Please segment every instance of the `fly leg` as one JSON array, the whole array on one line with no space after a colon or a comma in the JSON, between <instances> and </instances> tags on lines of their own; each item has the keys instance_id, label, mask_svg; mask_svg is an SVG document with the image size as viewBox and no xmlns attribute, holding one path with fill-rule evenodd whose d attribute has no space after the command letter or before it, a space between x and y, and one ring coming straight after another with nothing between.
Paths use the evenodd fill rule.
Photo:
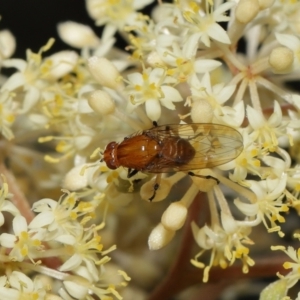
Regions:
<instances>
[{"instance_id":1,"label":"fly leg","mask_svg":"<svg viewBox=\"0 0 300 300\"><path fill-rule=\"evenodd\" d=\"M158 190L160 183L162 174L158 174L155 179L154 185L153 188L153 194L149 199L149 201L151 201L155 198L156 194L157 189Z\"/></svg>"},{"instance_id":2,"label":"fly leg","mask_svg":"<svg viewBox=\"0 0 300 300\"><path fill-rule=\"evenodd\" d=\"M139 172L137 171L139 170L129 168L128 171L127 178L131 178L132 177Z\"/></svg>"},{"instance_id":3,"label":"fly leg","mask_svg":"<svg viewBox=\"0 0 300 300\"><path fill-rule=\"evenodd\" d=\"M217 178L216 178L210 175L205 175L207 176L203 175L198 175L192 172L188 172L188 175L197 177L205 179L214 179L218 185L220 182Z\"/></svg>"}]
</instances>

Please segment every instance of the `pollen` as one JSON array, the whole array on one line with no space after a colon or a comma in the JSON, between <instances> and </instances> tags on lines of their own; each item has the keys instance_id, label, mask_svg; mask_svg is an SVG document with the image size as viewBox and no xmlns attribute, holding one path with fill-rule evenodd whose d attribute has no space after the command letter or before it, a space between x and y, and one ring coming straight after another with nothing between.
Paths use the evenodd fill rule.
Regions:
<instances>
[{"instance_id":1,"label":"pollen","mask_svg":"<svg viewBox=\"0 0 300 300\"><path fill-rule=\"evenodd\" d=\"M33 246L37 247L41 246L41 241L37 239L34 239L33 242Z\"/></svg>"},{"instance_id":2,"label":"pollen","mask_svg":"<svg viewBox=\"0 0 300 300\"><path fill-rule=\"evenodd\" d=\"M60 153L64 152L66 150L66 146L67 146L66 142L62 141L61 141L57 144L56 149L56 151Z\"/></svg>"},{"instance_id":3,"label":"pollen","mask_svg":"<svg viewBox=\"0 0 300 300\"><path fill-rule=\"evenodd\" d=\"M261 163L258 159L254 159L256 160L253 160L253 166L258 167L262 166L261 165Z\"/></svg>"},{"instance_id":4,"label":"pollen","mask_svg":"<svg viewBox=\"0 0 300 300\"><path fill-rule=\"evenodd\" d=\"M27 239L28 239L29 235L28 236L28 232L24 231L22 231L20 235L20 238L24 240Z\"/></svg>"},{"instance_id":5,"label":"pollen","mask_svg":"<svg viewBox=\"0 0 300 300\"><path fill-rule=\"evenodd\" d=\"M14 122L15 118L16 117L12 114L10 114L5 117L5 118L7 122L12 123Z\"/></svg>"},{"instance_id":6,"label":"pollen","mask_svg":"<svg viewBox=\"0 0 300 300\"><path fill-rule=\"evenodd\" d=\"M296 192L299 192L300 190L300 183L297 183L294 188Z\"/></svg>"},{"instance_id":7,"label":"pollen","mask_svg":"<svg viewBox=\"0 0 300 300\"><path fill-rule=\"evenodd\" d=\"M77 214L76 212L71 212L70 214L70 218L74 220L76 220L78 215Z\"/></svg>"},{"instance_id":8,"label":"pollen","mask_svg":"<svg viewBox=\"0 0 300 300\"><path fill-rule=\"evenodd\" d=\"M28 255L28 249L26 245L24 245L20 252L23 257L24 257Z\"/></svg>"},{"instance_id":9,"label":"pollen","mask_svg":"<svg viewBox=\"0 0 300 300\"><path fill-rule=\"evenodd\" d=\"M142 75L144 81L148 81L149 77L147 73L144 72Z\"/></svg>"},{"instance_id":10,"label":"pollen","mask_svg":"<svg viewBox=\"0 0 300 300\"><path fill-rule=\"evenodd\" d=\"M283 265L284 268L287 269L291 269L293 266L294 265L290 262L285 262Z\"/></svg>"}]
</instances>

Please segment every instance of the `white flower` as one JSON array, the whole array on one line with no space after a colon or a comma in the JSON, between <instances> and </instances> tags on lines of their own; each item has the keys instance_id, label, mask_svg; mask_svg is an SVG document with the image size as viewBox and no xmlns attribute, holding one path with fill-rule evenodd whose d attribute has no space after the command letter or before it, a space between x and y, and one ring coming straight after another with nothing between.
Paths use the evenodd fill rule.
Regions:
<instances>
[{"instance_id":1,"label":"white flower","mask_svg":"<svg viewBox=\"0 0 300 300\"><path fill-rule=\"evenodd\" d=\"M9 194L8 189L8 185L6 182L4 177L2 177L2 182L3 180L2 186L0 192L0 225L1 227L4 223L4 217L2 212L8 212L15 216L20 214L19 211L12 202L8 200L11 195Z\"/></svg>"},{"instance_id":2,"label":"white flower","mask_svg":"<svg viewBox=\"0 0 300 300\"><path fill-rule=\"evenodd\" d=\"M253 132L249 134L253 140L261 144L265 148L271 151L275 151L275 150L278 145L278 138L282 136L288 136L287 132L287 128L290 122L283 120L282 116L282 112L279 103L276 101L274 101L274 111L267 121L261 112L256 110L251 107L252 106L247 106L247 112L249 123L253 130Z\"/></svg>"},{"instance_id":3,"label":"white flower","mask_svg":"<svg viewBox=\"0 0 300 300\"><path fill-rule=\"evenodd\" d=\"M228 101L232 96L236 89L236 85L226 85L222 82L212 86L211 83L210 74L206 72L200 81L195 76L191 82L191 88L192 98L195 102L201 100L205 100L211 106L214 116L212 122L229 124L228 125L233 127L237 127L241 125L244 119L244 106L242 101L234 107L228 106L224 106L224 103Z\"/></svg>"},{"instance_id":4,"label":"white flower","mask_svg":"<svg viewBox=\"0 0 300 300\"><path fill-rule=\"evenodd\" d=\"M2 233L0 237L0 243L3 247L7 248L11 248L9 255L12 259L18 261L23 261L26 257L34 259L37 254L42 248L42 242L45 232L41 230L37 231L28 231L26 219L22 215L17 215L13 220L13 228L14 234Z\"/></svg>"},{"instance_id":5,"label":"white flower","mask_svg":"<svg viewBox=\"0 0 300 300\"><path fill-rule=\"evenodd\" d=\"M172 78L166 76L165 71L161 68L148 69L144 69L143 73L133 73L128 75L128 85L126 88L128 94L129 94L131 102L128 106L129 111L131 111L137 106L145 102L146 113L151 120L156 121L160 118L161 114L161 109L160 104L171 110L175 109L173 102L178 102L183 100L178 90L168 85L170 79Z\"/></svg>"},{"instance_id":6,"label":"white flower","mask_svg":"<svg viewBox=\"0 0 300 300\"><path fill-rule=\"evenodd\" d=\"M237 199L234 202L238 209L242 211L245 215L249 217L258 224L262 221L267 229L271 232L276 231L281 235L280 227L276 224L276 220L281 223L285 222L285 218L280 213L288 211L288 207L284 202L284 193L286 185L287 179L287 174L282 174L281 178L275 179L269 179L258 181L246 181L255 195L257 199L255 203L243 203L241 200Z\"/></svg>"},{"instance_id":7,"label":"white flower","mask_svg":"<svg viewBox=\"0 0 300 300\"><path fill-rule=\"evenodd\" d=\"M245 243L251 244L252 242L248 237L251 231L251 227L242 226L229 214L222 212L221 213L221 221L222 227L218 224L214 224L210 227L206 225L201 228L198 227L195 222L191 223L194 238L199 246L203 249L190 262L195 266L201 268L205 266L202 262L198 262L198 258L207 250L211 250L211 257L210 262L204 269L203 281L207 282L210 268L214 265L218 265L224 269L229 265L233 264L236 259L240 259L243 263L243 272L248 273L248 265L252 266L254 262L248 255L249 249L242 244Z\"/></svg>"},{"instance_id":8,"label":"white flower","mask_svg":"<svg viewBox=\"0 0 300 300\"><path fill-rule=\"evenodd\" d=\"M38 230L43 228L47 229L47 236L43 239L50 240L54 239L58 236L69 232L76 236L83 230L79 223L75 220L72 219L72 213L76 202L74 198L73 200L72 195L66 198L64 203L62 198L58 201L46 198L35 202L32 208L35 212L40 213L29 223L29 228L33 230Z\"/></svg>"},{"instance_id":9,"label":"white flower","mask_svg":"<svg viewBox=\"0 0 300 300\"><path fill-rule=\"evenodd\" d=\"M106 0L87 0L86 4L88 12L91 17L96 20L96 25L107 25L110 29L113 34L117 30L123 30L125 25L132 25L136 23L137 17L138 15L136 11L153 2L153 0L133 0L129 1L125 0L118 0L113 2Z\"/></svg>"},{"instance_id":10,"label":"white flower","mask_svg":"<svg viewBox=\"0 0 300 300\"><path fill-rule=\"evenodd\" d=\"M198 12L190 11L186 11L183 13L185 18L188 23L189 35L186 41L187 44L190 49L197 49L199 40L207 47L210 47L210 39L213 39L222 43L226 44L230 44L230 40L226 32L217 22L225 22L231 19L223 14L231 8L236 4L233 2L226 2L222 4L211 13L209 11L206 15L199 7Z\"/></svg>"},{"instance_id":11,"label":"white flower","mask_svg":"<svg viewBox=\"0 0 300 300\"><path fill-rule=\"evenodd\" d=\"M181 49L178 43L173 43L171 50L167 48L162 47L158 47L158 51L160 55L162 61L168 64L168 69L167 74L173 77L179 81L177 82L183 82L187 81L190 82L191 78L197 74L199 74L212 71L222 64L216 60L208 59L194 58L196 53L191 52L193 51L184 45Z\"/></svg>"},{"instance_id":12,"label":"white flower","mask_svg":"<svg viewBox=\"0 0 300 300\"><path fill-rule=\"evenodd\" d=\"M36 278L32 281L29 277L22 273L18 271L13 271L9 277L4 276L0 277L0 299L12 300L29 299L40 300L44 300L46 296L46 291L44 287L43 283L40 279Z\"/></svg>"}]
</instances>

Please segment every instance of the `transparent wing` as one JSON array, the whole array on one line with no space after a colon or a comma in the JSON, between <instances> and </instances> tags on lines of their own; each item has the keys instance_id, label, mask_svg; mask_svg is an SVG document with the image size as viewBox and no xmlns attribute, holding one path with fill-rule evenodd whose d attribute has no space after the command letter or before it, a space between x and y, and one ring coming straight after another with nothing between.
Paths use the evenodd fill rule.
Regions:
<instances>
[{"instance_id":1,"label":"transparent wing","mask_svg":"<svg viewBox=\"0 0 300 300\"><path fill-rule=\"evenodd\" d=\"M239 156L243 149L243 139L240 133L236 130L228 126L210 123L194 123L190 124L185 124L167 125L155 127L147 131L147 133L162 143L171 136L179 137L188 141L195 150L195 155L188 163L180 165L171 162L162 157L153 163L149 172L158 173L176 171L185 171L208 168L212 168L229 162Z\"/></svg>"}]
</instances>

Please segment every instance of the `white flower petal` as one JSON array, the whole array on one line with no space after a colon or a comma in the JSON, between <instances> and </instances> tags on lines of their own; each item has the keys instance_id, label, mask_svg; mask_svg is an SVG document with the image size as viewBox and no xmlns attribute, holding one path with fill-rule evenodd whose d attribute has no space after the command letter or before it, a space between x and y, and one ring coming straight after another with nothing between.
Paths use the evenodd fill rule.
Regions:
<instances>
[{"instance_id":1,"label":"white flower petal","mask_svg":"<svg viewBox=\"0 0 300 300\"><path fill-rule=\"evenodd\" d=\"M265 123L266 122L262 113L258 112L253 108L251 106L247 106L247 115L249 122L249 123L254 130L263 127Z\"/></svg>"},{"instance_id":2,"label":"white flower petal","mask_svg":"<svg viewBox=\"0 0 300 300\"><path fill-rule=\"evenodd\" d=\"M225 44L230 44L231 42L227 33L219 24L215 23L213 23L208 29L208 35L215 40Z\"/></svg>"},{"instance_id":3,"label":"white flower petal","mask_svg":"<svg viewBox=\"0 0 300 300\"><path fill-rule=\"evenodd\" d=\"M51 63L51 69L49 70L48 77L49 78L53 80L56 80L71 72L73 70L77 63L78 59L78 54L74 51L60 51L46 58L44 64L47 64L50 59Z\"/></svg>"},{"instance_id":4,"label":"white flower petal","mask_svg":"<svg viewBox=\"0 0 300 300\"><path fill-rule=\"evenodd\" d=\"M54 216L53 212L49 211L44 211L46 212L43 212L34 217L34 218L30 223L28 227L29 228L31 229L36 228L41 228L50 224L54 221Z\"/></svg>"},{"instance_id":5,"label":"white flower petal","mask_svg":"<svg viewBox=\"0 0 300 300\"><path fill-rule=\"evenodd\" d=\"M14 271L13 271L11 275L9 277L9 282L12 287L19 290L23 290L26 292L32 292L34 287L33 284L32 280L23 273L22 272Z\"/></svg>"},{"instance_id":6,"label":"white flower petal","mask_svg":"<svg viewBox=\"0 0 300 300\"><path fill-rule=\"evenodd\" d=\"M11 234L4 233L0 235L0 242L3 247L8 248L13 248L15 244L15 243L17 240L16 236Z\"/></svg>"},{"instance_id":7,"label":"white flower petal","mask_svg":"<svg viewBox=\"0 0 300 300\"><path fill-rule=\"evenodd\" d=\"M85 299L86 296L88 292L88 288L87 288L83 286L78 284L78 283L71 281L64 281L63 283L66 289L70 295L76 299Z\"/></svg>"},{"instance_id":8,"label":"white flower petal","mask_svg":"<svg viewBox=\"0 0 300 300\"><path fill-rule=\"evenodd\" d=\"M81 265L82 260L81 256L79 254L75 254L72 256L66 261L63 265L59 267L59 270L63 272L72 270L76 268Z\"/></svg>"},{"instance_id":9,"label":"white flower petal","mask_svg":"<svg viewBox=\"0 0 300 300\"><path fill-rule=\"evenodd\" d=\"M63 244L71 245L75 245L76 243L76 238L73 236L68 234L64 235L62 234L55 239L55 240Z\"/></svg>"},{"instance_id":10,"label":"white flower petal","mask_svg":"<svg viewBox=\"0 0 300 300\"><path fill-rule=\"evenodd\" d=\"M27 231L27 222L25 218L21 215L18 215L14 217L13 222L13 228L15 235L17 235L18 236L21 232L26 231Z\"/></svg>"},{"instance_id":11,"label":"white flower petal","mask_svg":"<svg viewBox=\"0 0 300 300\"><path fill-rule=\"evenodd\" d=\"M153 100L147 100L145 104L146 111L147 115L152 121L156 121L160 118L161 114L161 107L159 101L155 99L151 99Z\"/></svg>"},{"instance_id":12,"label":"white flower petal","mask_svg":"<svg viewBox=\"0 0 300 300\"><path fill-rule=\"evenodd\" d=\"M196 73L201 73L210 72L214 70L218 67L222 65L222 63L216 60L208 59L199 59L194 62L194 68Z\"/></svg>"},{"instance_id":13,"label":"white flower petal","mask_svg":"<svg viewBox=\"0 0 300 300\"><path fill-rule=\"evenodd\" d=\"M275 33L276 38L280 44L289 48L293 50L293 51L297 51L298 50L300 46L300 42L298 38L296 36L287 34Z\"/></svg>"}]
</instances>

